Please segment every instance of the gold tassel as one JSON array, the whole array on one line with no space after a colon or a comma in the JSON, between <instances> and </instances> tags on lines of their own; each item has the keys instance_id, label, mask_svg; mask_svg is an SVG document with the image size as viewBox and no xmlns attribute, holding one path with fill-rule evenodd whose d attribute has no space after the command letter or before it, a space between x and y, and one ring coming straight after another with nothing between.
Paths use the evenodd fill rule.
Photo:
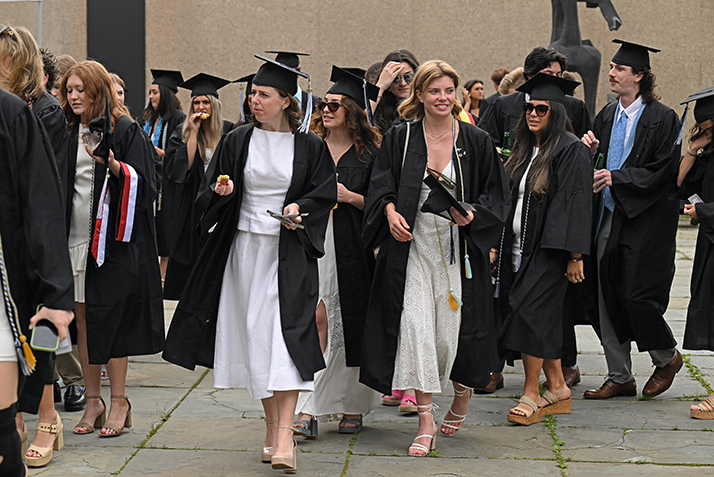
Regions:
<instances>
[{"instance_id":1,"label":"gold tassel","mask_svg":"<svg viewBox=\"0 0 714 477\"><path fill-rule=\"evenodd\" d=\"M36 359L25 336L21 334L20 339L22 343L23 351L28 367L31 372L35 370L36 364Z\"/></svg>"},{"instance_id":2,"label":"gold tassel","mask_svg":"<svg viewBox=\"0 0 714 477\"><path fill-rule=\"evenodd\" d=\"M462 302L454 295L452 290L450 290L449 303L452 309L456 311L457 309L458 311L462 304Z\"/></svg>"}]
</instances>

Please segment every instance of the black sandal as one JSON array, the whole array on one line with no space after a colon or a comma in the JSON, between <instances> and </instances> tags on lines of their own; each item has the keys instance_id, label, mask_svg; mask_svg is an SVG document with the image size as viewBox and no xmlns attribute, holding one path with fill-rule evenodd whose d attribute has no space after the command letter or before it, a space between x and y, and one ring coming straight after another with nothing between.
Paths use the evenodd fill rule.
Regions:
<instances>
[{"instance_id":1,"label":"black sandal","mask_svg":"<svg viewBox=\"0 0 714 477\"><path fill-rule=\"evenodd\" d=\"M349 419L343 416L338 426L338 433L347 434L353 434L357 433L361 431L363 427L363 422L361 414L359 418ZM346 426L343 424L351 424L354 426Z\"/></svg>"},{"instance_id":2,"label":"black sandal","mask_svg":"<svg viewBox=\"0 0 714 477\"><path fill-rule=\"evenodd\" d=\"M318 425L317 420L314 415L310 420L301 420L293 422L293 433L296 435L303 436L310 439L314 439L318 437ZM298 425L303 427L295 427Z\"/></svg>"}]
</instances>

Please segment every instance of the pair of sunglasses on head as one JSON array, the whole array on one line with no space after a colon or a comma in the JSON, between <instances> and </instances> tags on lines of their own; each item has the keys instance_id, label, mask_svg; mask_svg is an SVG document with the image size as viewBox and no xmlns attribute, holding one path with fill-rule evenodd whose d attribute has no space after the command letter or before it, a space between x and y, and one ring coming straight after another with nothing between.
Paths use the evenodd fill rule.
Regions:
<instances>
[{"instance_id":1,"label":"pair of sunglasses on head","mask_svg":"<svg viewBox=\"0 0 714 477\"><path fill-rule=\"evenodd\" d=\"M0 29L0 36L4 35L2 34L7 34L11 39L17 43L18 41L16 34L13 29L9 26Z\"/></svg>"}]
</instances>

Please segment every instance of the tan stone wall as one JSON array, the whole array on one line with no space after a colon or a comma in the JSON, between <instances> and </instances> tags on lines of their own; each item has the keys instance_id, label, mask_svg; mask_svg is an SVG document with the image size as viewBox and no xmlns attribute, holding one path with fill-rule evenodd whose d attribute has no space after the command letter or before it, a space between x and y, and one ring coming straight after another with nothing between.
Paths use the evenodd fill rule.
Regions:
<instances>
[{"instance_id":1,"label":"tan stone wall","mask_svg":"<svg viewBox=\"0 0 714 477\"><path fill-rule=\"evenodd\" d=\"M532 47L549 44L551 27L551 6L549 0L444 0L431 2L307 0L296 2L284 0L239 1L235 0L146 0L147 43L146 66L147 89L150 81L149 68L180 69L186 78L201 71L232 79L256 70L260 63L252 55L272 48L311 52L312 56L302 60L303 70L312 75L315 92L321 95L329 88L330 65L367 67L398 47L409 48L421 61L438 58L451 63L465 80L477 77L487 81L493 68L503 65L518 67ZM711 27L714 23L714 2L710 0L684 0L677 2L666 0L612 0L624 23L618 32L610 32L598 9L586 9L584 2L578 5L583 38L590 39L603 55L598 96L598 109L607 101L607 64L617 48L610 40L623 38L662 49L662 53L652 56L652 66L657 78L662 101L681 112L678 103L691 92L714 84L714 64L704 55L711 50ZM81 0L46 0L42 3L44 44L59 54L69 53L78 58L86 56L86 2ZM37 8L35 3L0 2L0 23L25 24L36 34ZM221 93L227 117L234 120L238 114L238 87L230 84ZM189 95L183 91L180 96L186 105Z\"/></svg>"}]
</instances>

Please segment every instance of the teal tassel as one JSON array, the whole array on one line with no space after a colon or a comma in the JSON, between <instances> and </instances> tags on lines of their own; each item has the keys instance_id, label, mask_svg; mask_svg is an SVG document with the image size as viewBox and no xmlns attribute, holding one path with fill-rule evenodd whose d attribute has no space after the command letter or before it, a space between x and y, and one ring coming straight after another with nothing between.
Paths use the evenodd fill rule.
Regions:
<instances>
[{"instance_id":1,"label":"teal tassel","mask_svg":"<svg viewBox=\"0 0 714 477\"><path fill-rule=\"evenodd\" d=\"M465 276L468 280L472 278L472 272L468 252L465 256Z\"/></svg>"}]
</instances>

